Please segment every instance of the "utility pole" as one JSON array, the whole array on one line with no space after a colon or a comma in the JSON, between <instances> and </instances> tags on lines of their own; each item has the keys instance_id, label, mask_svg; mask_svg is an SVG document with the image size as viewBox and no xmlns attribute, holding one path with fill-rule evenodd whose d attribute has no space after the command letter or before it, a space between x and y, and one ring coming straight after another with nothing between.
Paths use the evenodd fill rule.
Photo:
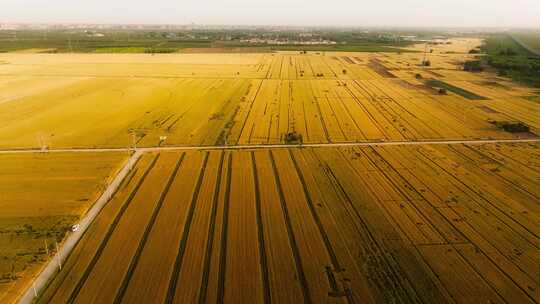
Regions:
<instances>
[{"instance_id":1,"label":"utility pole","mask_svg":"<svg viewBox=\"0 0 540 304\"><path fill-rule=\"evenodd\" d=\"M71 34L69 34L68 39L68 44L70 51L70 53L73 53L73 50L71 40Z\"/></svg>"},{"instance_id":2,"label":"utility pole","mask_svg":"<svg viewBox=\"0 0 540 304\"><path fill-rule=\"evenodd\" d=\"M46 23L45 28L43 32L43 40L47 40L48 39L49 29L49 25L47 24Z\"/></svg>"},{"instance_id":3,"label":"utility pole","mask_svg":"<svg viewBox=\"0 0 540 304\"><path fill-rule=\"evenodd\" d=\"M40 147L41 152L47 152L48 148L47 138L46 137L45 133L42 132L37 134L39 147Z\"/></svg>"},{"instance_id":4,"label":"utility pole","mask_svg":"<svg viewBox=\"0 0 540 304\"><path fill-rule=\"evenodd\" d=\"M137 147L136 148L137 141L137 137L135 132L132 133L133 147L134 151L136 151Z\"/></svg>"},{"instance_id":5,"label":"utility pole","mask_svg":"<svg viewBox=\"0 0 540 304\"><path fill-rule=\"evenodd\" d=\"M59 250L58 242L56 240L55 242L57 254L57 259L59 270L63 269L62 268L61 259L61 254Z\"/></svg>"},{"instance_id":6,"label":"utility pole","mask_svg":"<svg viewBox=\"0 0 540 304\"><path fill-rule=\"evenodd\" d=\"M425 44L424 55L422 63L422 66L426 67L425 66L427 65L425 65L427 61L427 53L428 45L427 40Z\"/></svg>"}]
</instances>

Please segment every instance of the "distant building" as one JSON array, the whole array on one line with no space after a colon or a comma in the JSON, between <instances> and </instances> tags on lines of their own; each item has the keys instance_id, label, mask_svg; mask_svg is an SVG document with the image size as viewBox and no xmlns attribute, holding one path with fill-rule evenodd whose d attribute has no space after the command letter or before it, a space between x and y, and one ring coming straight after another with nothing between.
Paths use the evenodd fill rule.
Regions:
<instances>
[{"instance_id":1,"label":"distant building","mask_svg":"<svg viewBox=\"0 0 540 304\"><path fill-rule=\"evenodd\" d=\"M417 36L413 35L405 35L398 37L401 39L399 40L408 41L415 41L417 40Z\"/></svg>"}]
</instances>

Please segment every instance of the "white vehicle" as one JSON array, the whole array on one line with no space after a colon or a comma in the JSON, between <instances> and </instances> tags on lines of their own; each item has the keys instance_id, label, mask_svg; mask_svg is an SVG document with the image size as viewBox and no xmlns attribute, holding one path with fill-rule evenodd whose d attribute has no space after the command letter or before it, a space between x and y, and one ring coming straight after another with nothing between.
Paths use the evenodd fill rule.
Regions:
<instances>
[{"instance_id":1,"label":"white vehicle","mask_svg":"<svg viewBox=\"0 0 540 304\"><path fill-rule=\"evenodd\" d=\"M78 231L80 227L80 224L76 224L71 227L71 231L74 232Z\"/></svg>"}]
</instances>

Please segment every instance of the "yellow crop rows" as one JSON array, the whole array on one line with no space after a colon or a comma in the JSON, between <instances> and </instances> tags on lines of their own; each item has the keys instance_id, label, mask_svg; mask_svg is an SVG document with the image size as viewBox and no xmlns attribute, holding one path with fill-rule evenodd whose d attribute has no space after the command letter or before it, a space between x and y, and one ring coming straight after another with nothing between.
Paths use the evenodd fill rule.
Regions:
<instances>
[{"instance_id":1,"label":"yellow crop rows","mask_svg":"<svg viewBox=\"0 0 540 304\"><path fill-rule=\"evenodd\" d=\"M486 144L428 144L432 141L539 138L540 132L540 104L532 98L538 92L489 73L464 72L459 64L474 57L466 52L480 43L478 39L455 39L451 45L434 45L431 53L370 53L320 52L137 54L48 54L0 53L0 136L0 150L80 148L177 147L146 151L64 261L61 269L38 296L36 303L422 303L540 303L540 144L533 142ZM0 302L14 303L53 252L52 247L89 208L129 153L77 149L78 153L23 151L0 154ZM530 132L508 133L493 122L518 121L530 126ZM368 145L300 146L288 149L270 145L300 143L364 143ZM428 68L420 65L425 55L432 62ZM385 141L400 141L399 145L371 144ZM411 48L423 51L423 44Z\"/></svg>"},{"instance_id":2,"label":"yellow crop rows","mask_svg":"<svg viewBox=\"0 0 540 304\"><path fill-rule=\"evenodd\" d=\"M52 282L41 298L41 303L64 303L71 300L77 303L106 302L166 301L171 303L202 302L249 303L310 301L318 303L413 301L436 302L458 301L531 303L540 299L537 275L540 271L539 234L540 169L538 144L485 144L481 145L437 145L378 147L363 147L171 152L147 155L140 161L135 174L121 189L66 262L66 267Z\"/></svg>"},{"instance_id":3,"label":"yellow crop rows","mask_svg":"<svg viewBox=\"0 0 540 304\"><path fill-rule=\"evenodd\" d=\"M517 136L501 131L487 120L519 120L529 125L534 133L539 131L540 123L537 115L540 105L527 99L534 91L488 73L473 74L460 70L459 63L467 59L468 54L436 52L428 55L432 65L428 69L419 66L424 54L413 53L395 54L373 53L311 53L284 52L278 53L243 54L108 55L104 54L83 55L1 54L0 60L7 62L0 67L0 148L33 148L45 146L53 148L194 145L282 143L287 132L297 132L305 142L314 143L386 140L411 140L485 138L513 138ZM431 80L437 80L478 95L485 99L468 99L450 91L442 95L425 83Z\"/></svg>"}]
</instances>

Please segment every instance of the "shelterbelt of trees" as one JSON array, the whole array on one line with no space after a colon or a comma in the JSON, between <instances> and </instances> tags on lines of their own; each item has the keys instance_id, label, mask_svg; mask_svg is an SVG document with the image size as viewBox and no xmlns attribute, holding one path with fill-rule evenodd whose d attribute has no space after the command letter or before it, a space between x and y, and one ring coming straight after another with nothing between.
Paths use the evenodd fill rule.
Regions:
<instances>
[{"instance_id":1,"label":"shelterbelt of trees","mask_svg":"<svg viewBox=\"0 0 540 304\"><path fill-rule=\"evenodd\" d=\"M506 34L492 35L486 40L482 50L487 53L486 61L489 65L497 69L500 76L510 76L515 80L529 84L540 88L540 56L535 47L536 40L540 41L540 35L535 36L527 35L527 39L518 36Z\"/></svg>"}]
</instances>

